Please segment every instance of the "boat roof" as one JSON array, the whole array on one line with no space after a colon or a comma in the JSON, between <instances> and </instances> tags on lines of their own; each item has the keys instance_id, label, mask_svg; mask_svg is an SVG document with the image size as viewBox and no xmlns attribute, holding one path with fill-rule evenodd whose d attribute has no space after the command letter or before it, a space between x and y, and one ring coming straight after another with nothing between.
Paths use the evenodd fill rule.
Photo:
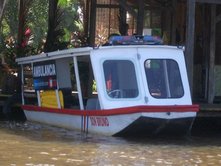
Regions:
<instances>
[{"instance_id":1,"label":"boat roof","mask_svg":"<svg viewBox=\"0 0 221 166\"><path fill-rule=\"evenodd\" d=\"M36 55L32 55L27 57L17 58L16 61L19 64L28 64L36 62L40 62L48 60L53 60L63 58L68 58L78 56L83 56L90 55L90 52L93 50L106 49L114 49L133 48L146 48L165 49L176 49L183 50L183 48L177 46L159 45L117 45L113 46L103 46L94 48L92 47L73 48L64 50L60 50L52 52L47 53L43 53Z\"/></svg>"},{"instance_id":2,"label":"boat roof","mask_svg":"<svg viewBox=\"0 0 221 166\"><path fill-rule=\"evenodd\" d=\"M83 48L75 48L63 50L60 50L52 52L47 53L43 53L36 55L32 55L27 57L17 58L16 61L19 64L26 64L35 62L39 62L47 60L51 60L70 57L76 56L89 55L91 50L94 48L90 47L85 47Z\"/></svg>"}]
</instances>

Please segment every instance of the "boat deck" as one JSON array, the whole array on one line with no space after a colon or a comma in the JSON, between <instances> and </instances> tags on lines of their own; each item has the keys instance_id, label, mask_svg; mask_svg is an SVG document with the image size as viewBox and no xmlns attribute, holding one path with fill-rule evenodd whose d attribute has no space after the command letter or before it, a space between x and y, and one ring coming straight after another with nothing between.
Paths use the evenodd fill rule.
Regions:
<instances>
[{"instance_id":1,"label":"boat deck","mask_svg":"<svg viewBox=\"0 0 221 166\"><path fill-rule=\"evenodd\" d=\"M199 104L200 106L200 110L197 114L196 118L192 127L191 134L194 136L214 136L221 135L221 104L208 104L202 103L204 104Z\"/></svg>"},{"instance_id":2,"label":"boat deck","mask_svg":"<svg viewBox=\"0 0 221 166\"><path fill-rule=\"evenodd\" d=\"M221 104L199 104L200 106L200 111L198 112L198 116L201 117L221 117Z\"/></svg>"}]
</instances>

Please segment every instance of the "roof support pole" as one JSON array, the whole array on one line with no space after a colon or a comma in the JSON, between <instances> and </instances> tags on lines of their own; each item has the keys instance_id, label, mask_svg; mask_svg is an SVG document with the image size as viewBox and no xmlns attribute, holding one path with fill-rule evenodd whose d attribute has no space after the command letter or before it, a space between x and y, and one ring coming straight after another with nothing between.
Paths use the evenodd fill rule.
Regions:
<instances>
[{"instance_id":1,"label":"roof support pole","mask_svg":"<svg viewBox=\"0 0 221 166\"><path fill-rule=\"evenodd\" d=\"M193 80L193 74L194 58L194 42L195 24L195 0L187 0L187 15L186 32L186 47L185 56L187 68L188 76L190 87L191 94L192 94Z\"/></svg>"},{"instance_id":2,"label":"roof support pole","mask_svg":"<svg viewBox=\"0 0 221 166\"><path fill-rule=\"evenodd\" d=\"M59 86L55 91L57 103L58 108L60 108L61 110L62 106L61 108L61 103L59 93Z\"/></svg>"},{"instance_id":3,"label":"roof support pole","mask_svg":"<svg viewBox=\"0 0 221 166\"><path fill-rule=\"evenodd\" d=\"M74 66L75 76L77 87L79 101L80 105L80 109L83 110L84 110L83 100L81 88L80 80L78 66L77 58L75 55L73 58Z\"/></svg>"},{"instance_id":4,"label":"roof support pole","mask_svg":"<svg viewBox=\"0 0 221 166\"><path fill-rule=\"evenodd\" d=\"M21 93L22 101L22 105L26 104L25 103L24 96L24 69L22 64L21 67Z\"/></svg>"}]
</instances>

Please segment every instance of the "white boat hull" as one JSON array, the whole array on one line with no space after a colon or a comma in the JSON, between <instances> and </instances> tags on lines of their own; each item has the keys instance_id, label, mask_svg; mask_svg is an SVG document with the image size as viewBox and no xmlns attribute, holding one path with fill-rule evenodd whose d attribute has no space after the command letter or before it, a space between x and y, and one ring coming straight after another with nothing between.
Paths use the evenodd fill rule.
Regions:
<instances>
[{"instance_id":1,"label":"white boat hull","mask_svg":"<svg viewBox=\"0 0 221 166\"><path fill-rule=\"evenodd\" d=\"M194 119L196 115L196 112L159 112L148 112L136 111L133 113L128 112L123 114L117 113L112 115L104 114L102 116L102 111L92 111L88 111L88 115L84 114L79 109L78 111L74 110L72 115L71 110L64 112L57 112L61 109L56 109L56 111L50 111L46 109L37 111L36 110L24 109L27 120L32 121L38 122L51 125L68 129L81 131L90 133L94 133L111 136L120 136L129 135L133 136L140 135L152 135L164 133L168 133L176 135L180 133L185 134L189 131L192 125Z\"/></svg>"}]
</instances>

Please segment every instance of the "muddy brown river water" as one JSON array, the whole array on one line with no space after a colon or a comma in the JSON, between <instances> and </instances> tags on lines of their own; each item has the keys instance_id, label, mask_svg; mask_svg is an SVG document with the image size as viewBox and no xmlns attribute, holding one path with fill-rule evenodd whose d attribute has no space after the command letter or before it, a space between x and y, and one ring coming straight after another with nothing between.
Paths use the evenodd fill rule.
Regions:
<instances>
[{"instance_id":1,"label":"muddy brown river water","mask_svg":"<svg viewBox=\"0 0 221 166\"><path fill-rule=\"evenodd\" d=\"M212 165L216 166L221 165L221 136L191 136L183 138L125 138L109 137L94 135L85 135L75 131L71 131L30 122L22 123L16 122L0 121L0 166L73 166L77 165L90 166L165 166L182 166L203 166Z\"/></svg>"}]
</instances>

